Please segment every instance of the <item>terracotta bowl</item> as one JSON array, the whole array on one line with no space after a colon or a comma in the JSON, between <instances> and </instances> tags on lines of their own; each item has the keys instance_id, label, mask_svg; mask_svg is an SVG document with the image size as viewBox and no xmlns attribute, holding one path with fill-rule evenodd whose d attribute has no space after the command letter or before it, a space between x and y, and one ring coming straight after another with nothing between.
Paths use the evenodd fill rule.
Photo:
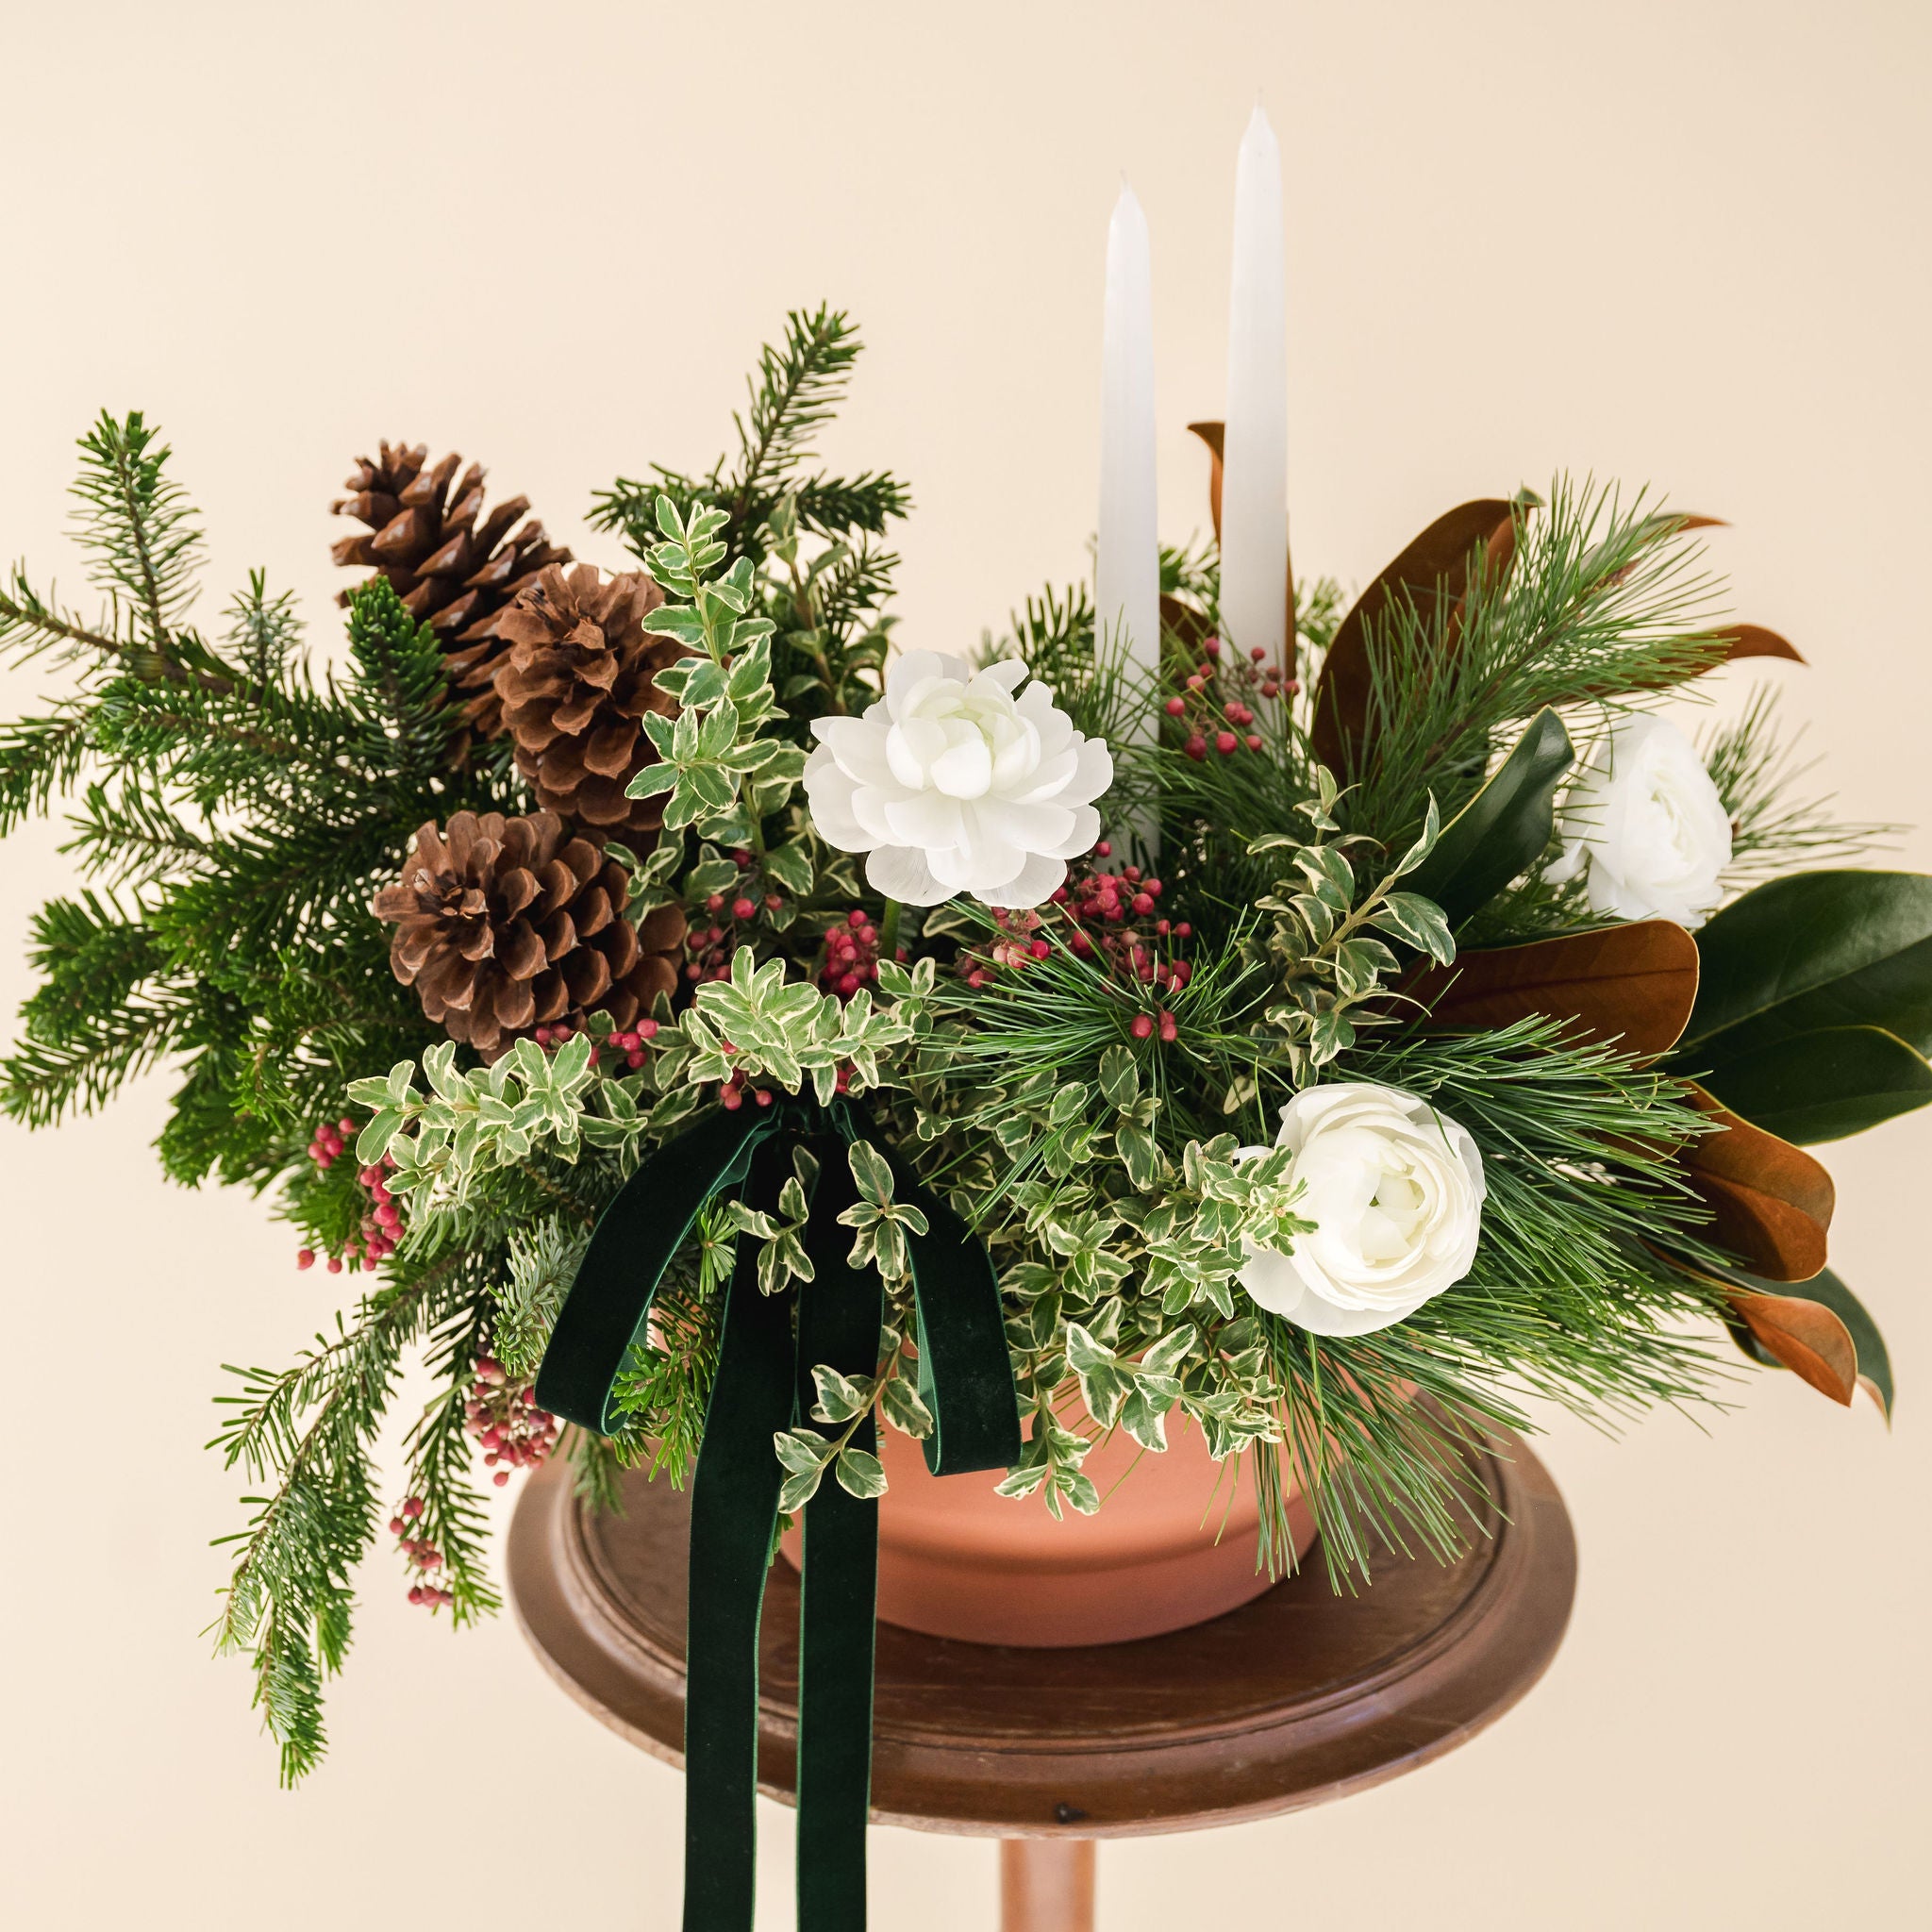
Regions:
<instances>
[{"instance_id":1,"label":"terracotta bowl","mask_svg":"<svg viewBox=\"0 0 1932 1932\"><path fill-rule=\"evenodd\" d=\"M1098 1514L1053 1520L1038 1496L1016 1501L995 1495L996 1472L936 1479L926 1471L920 1445L893 1429L882 1429L880 1453L891 1486L880 1505L878 1614L883 1620L928 1635L989 1644L1059 1648L1124 1641L1163 1634L1220 1616L1259 1596L1275 1581L1256 1567L1258 1509L1247 1463L1215 1464L1198 1429L1177 1414L1169 1418L1167 1453L1146 1454L1122 1430L1094 1449L1083 1465L1105 1499ZM1315 1524L1298 1490L1291 1488L1291 1516L1298 1559L1314 1541ZM801 1559L802 1534L795 1526L780 1547L795 1567Z\"/></svg>"}]
</instances>

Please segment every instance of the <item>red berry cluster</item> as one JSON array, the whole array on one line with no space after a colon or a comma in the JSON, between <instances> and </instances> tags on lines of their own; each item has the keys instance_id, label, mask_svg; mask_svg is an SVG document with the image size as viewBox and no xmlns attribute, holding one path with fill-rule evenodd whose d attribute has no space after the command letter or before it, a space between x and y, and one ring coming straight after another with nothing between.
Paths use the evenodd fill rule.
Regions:
<instances>
[{"instance_id":1,"label":"red berry cluster","mask_svg":"<svg viewBox=\"0 0 1932 1932\"><path fill-rule=\"evenodd\" d=\"M623 1056L629 1070L636 1071L644 1064L646 1048L660 1029L655 1019L644 1019L632 1029L612 1033L600 1041L593 1040L590 1055L590 1065L597 1066L605 1045ZM539 1046L552 1052L567 1043L579 1030L565 1024L536 1027L533 1037Z\"/></svg>"},{"instance_id":2,"label":"red berry cluster","mask_svg":"<svg viewBox=\"0 0 1932 1932\"><path fill-rule=\"evenodd\" d=\"M414 1534L414 1526L425 1511L425 1504L421 1497L411 1497L404 1501L389 1524L391 1532L398 1540L398 1547L415 1578L408 1593L408 1602L432 1607L454 1603L454 1593L434 1579L443 1565L442 1555L428 1539Z\"/></svg>"},{"instance_id":3,"label":"red berry cluster","mask_svg":"<svg viewBox=\"0 0 1932 1932\"><path fill-rule=\"evenodd\" d=\"M1001 935L985 953L962 953L958 964L967 984L975 990L986 986L999 969L1021 970L1051 954L1049 919L1058 919L1060 938L1071 952L1162 997L1178 993L1191 979L1192 963L1174 955L1192 935L1191 923L1157 916L1164 882L1132 863L1111 872L1094 863L1112 858L1112 843L1103 840L1051 898L1048 911L995 911L994 918ZM1174 1017L1163 1007L1138 1014L1129 1024L1134 1038L1172 1041L1177 1037Z\"/></svg>"},{"instance_id":4,"label":"red berry cluster","mask_svg":"<svg viewBox=\"0 0 1932 1932\"><path fill-rule=\"evenodd\" d=\"M855 907L843 918L826 927L818 980L823 991L848 1000L865 985L876 984L880 934L869 914ZM908 956L906 947L896 948L896 958L903 962Z\"/></svg>"},{"instance_id":5,"label":"red berry cluster","mask_svg":"<svg viewBox=\"0 0 1932 1932\"><path fill-rule=\"evenodd\" d=\"M693 920L687 936L686 981L692 984L729 978L731 955L741 936L741 929L758 919L764 912L776 910L784 902L784 895L774 880L758 878L754 855L747 849L738 848L729 855L741 874L738 885L731 892L712 892L705 903L711 923L703 926Z\"/></svg>"},{"instance_id":6,"label":"red berry cluster","mask_svg":"<svg viewBox=\"0 0 1932 1932\"><path fill-rule=\"evenodd\" d=\"M557 1417L537 1407L530 1381L513 1381L502 1366L491 1357L482 1356L475 1364L475 1378L465 1403L466 1430L484 1448L484 1463L496 1471L491 1479L497 1488L508 1484L511 1469L541 1464L556 1446L560 1425Z\"/></svg>"},{"instance_id":7,"label":"red berry cluster","mask_svg":"<svg viewBox=\"0 0 1932 1932\"><path fill-rule=\"evenodd\" d=\"M1257 715L1243 698L1257 694L1269 702L1299 693L1299 681L1285 675L1281 664L1268 664L1266 650L1256 646L1245 659L1226 653L1220 638L1208 636L1201 644L1203 661L1180 675L1181 692L1165 701L1166 715L1185 722L1190 731L1183 747L1189 758L1205 761L1210 747L1220 756L1233 756L1243 748L1258 753L1264 741L1253 728Z\"/></svg>"},{"instance_id":8,"label":"red berry cluster","mask_svg":"<svg viewBox=\"0 0 1932 1932\"><path fill-rule=\"evenodd\" d=\"M1050 956L1052 943L1039 935L1043 923L1038 911L996 908L993 913L994 924L1004 936L992 943L985 955L962 954L959 963L968 985L976 990L987 984L997 968L1016 969ZM1064 888L1056 899L1064 900Z\"/></svg>"},{"instance_id":9,"label":"red berry cluster","mask_svg":"<svg viewBox=\"0 0 1932 1932\"><path fill-rule=\"evenodd\" d=\"M352 1267L372 1267L393 1253L403 1230L403 1210L387 1187L387 1178L396 1163L387 1152L379 1163L361 1168L357 1181L369 1196L370 1209L363 1215L356 1239L340 1253L327 1257L327 1272L341 1273L346 1261ZM346 1117L335 1124L319 1125L307 1151L319 1171L327 1171L345 1152L358 1129L355 1122ZM303 1246L296 1256L297 1268L307 1270L317 1260L316 1250Z\"/></svg>"},{"instance_id":10,"label":"red berry cluster","mask_svg":"<svg viewBox=\"0 0 1932 1932\"><path fill-rule=\"evenodd\" d=\"M1191 923L1158 916L1164 882L1132 863L1115 872L1093 868L1075 877L1053 896L1074 927L1068 944L1078 957L1098 959L1157 991L1178 992L1191 979L1192 962L1174 955L1192 935ZM1112 855L1110 841L1101 841L1094 849L1093 858L1104 860Z\"/></svg>"}]
</instances>

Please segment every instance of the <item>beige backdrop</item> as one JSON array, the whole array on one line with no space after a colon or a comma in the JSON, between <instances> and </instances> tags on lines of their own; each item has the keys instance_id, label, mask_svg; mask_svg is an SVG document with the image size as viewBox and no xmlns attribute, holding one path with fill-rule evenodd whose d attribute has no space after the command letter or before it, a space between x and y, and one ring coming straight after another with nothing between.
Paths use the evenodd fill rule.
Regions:
<instances>
[{"instance_id":1,"label":"beige backdrop","mask_svg":"<svg viewBox=\"0 0 1932 1932\"><path fill-rule=\"evenodd\" d=\"M327 501L353 457L386 433L473 454L591 558L615 558L580 522L592 488L650 460L707 464L727 434L743 367L788 306L829 298L857 311L871 345L832 455L909 475L902 636L955 647L1045 577L1080 571L1094 502L1104 225L1124 168L1154 231L1164 532L1200 523L1205 464L1180 425L1221 409L1234 147L1258 88L1283 138L1291 236L1291 498L1297 563L1358 582L1448 503L1570 470L1652 483L1736 525L1712 543L1744 616L1786 630L1812 659L1787 678L1852 812L1927 819L1926 407L1929 13L1913 0L1054 7L523 5L9 5L0 9L7 267L0 320L0 550L79 584L62 527L74 438L102 405L158 416L208 519L213 604L260 563L333 639ZM675 1924L680 1782L589 1722L539 1674L509 1622L457 1640L404 1603L397 1568L377 1557L325 1768L297 1795L278 1793L241 1666L210 1663L204 1644L239 1487L204 1453L220 1360L279 1361L327 1316L339 1282L291 1268L291 1241L247 1197L165 1187L148 1153L169 1086L161 1075L58 1137L4 1131L8 1475L0 1491L0 1918L48 1926ZM1830 1152L1841 1196L1835 1258L1883 1318L1906 1391L1896 1428L1763 1376L1709 1429L1654 1418L1618 1445L1558 1419L1544 1447L1575 1515L1584 1569L1573 1630L1549 1677L1506 1723L1440 1765L1350 1803L1265 1825L1104 1848L1101 1922L1111 1932L1187 1924L1688 1927L1923 1923L1928 1779L1926 1119ZM875 1833L876 1923L946 1932L992 1924L994 1854L985 1843ZM0 995L12 1012L30 905L68 882L56 831L36 827L0 849ZM763 1927L789 1924L790 1813L770 1806Z\"/></svg>"}]
</instances>

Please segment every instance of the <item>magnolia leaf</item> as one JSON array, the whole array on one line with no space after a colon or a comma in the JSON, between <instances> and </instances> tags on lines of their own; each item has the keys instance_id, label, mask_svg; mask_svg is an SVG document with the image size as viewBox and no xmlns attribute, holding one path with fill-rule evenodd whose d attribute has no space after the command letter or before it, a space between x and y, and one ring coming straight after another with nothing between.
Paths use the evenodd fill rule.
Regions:
<instances>
[{"instance_id":1,"label":"magnolia leaf","mask_svg":"<svg viewBox=\"0 0 1932 1932\"><path fill-rule=\"evenodd\" d=\"M1859 1299L1829 1268L1804 1284L1801 1300L1820 1303L1842 1322L1855 1345L1857 1380L1889 1424L1895 1394L1890 1354L1875 1322ZM1734 1312L1731 1331L1744 1352L1754 1359L1772 1365L1784 1365ZM1738 1271L1729 1271L1721 1278L1729 1283L1740 1278L1758 1293L1778 1294L1778 1288Z\"/></svg>"},{"instance_id":2,"label":"magnolia leaf","mask_svg":"<svg viewBox=\"0 0 1932 1932\"><path fill-rule=\"evenodd\" d=\"M1186 427L1205 444L1210 456L1209 503L1211 520L1216 543L1220 543L1222 532L1222 506L1224 460L1224 424L1220 421L1199 421L1188 424Z\"/></svg>"},{"instance_id":3,"label":"magnolia leaf","mask_svg":"<svg viewBox=\"0 0 1932 1932\"><path fill-rule=\"evenodd\" d=\"M1557 713L1546 708L1529 722L1506 759L1464 808L1443 828L1428 855L1407 883L1441 906L1452 928L1459 925L1537 861L1554 835L1556 789L1574 761L1574 745Z\"/></svg>"},{"instance_id":4,"label":"magnolia leaf","mask_svg":"<svg viewBox=\"0 0 1932 1932\"><path fill-rule=\"evenodd\" d=\"M1839 1315L1821 1302L1790 1296L1740 1291L1731 1297L1732 1309L1760 1345L1779 1363L1794 1372L1810 1386L1849 1407L1858 1381L1858 1357L1851 1334Z\"/></svg>"},{"instance_id":5,"label":"magnolia leaf","mask_svg":"<svg viewBox=\"0 0 1932 1932\"><path fill-rule=\"evenodd\" d=\"M1727 646L1724 662L1760 658L1774 658L1802 664L1806 662L1801 654L1782 636L1762 626L1746 624L1732 625L1711 635ZM1692 526L1694 523L1712 520L1687 520L1684 527Z\"/></svg>"},{"instance_id":6,"label":"magnolia leaf","mask_svg":"<svg viewBox=\"0 0 1932 1932\"><path fill-rule=\"evenodd\" d=\"M1688 1182L1712 1211L1716 1237L1757 1274L1774 1282L1802 1282L1816 1276L1825 1264L1827 1234L1835 1206L1835 1190L1828 1173L1807 1153L1739 1119L1700 1088L1689 1086L1693 1104L1725 1130L1702 1136L1687 1146L1681 1157Z\"/></svg>"},{"instance_id":7,"label":"magnolia leaf","mask_svg":"<svg viewBox=\"0 0 1932 1932\"><path fill-rule=\"evenodd\" d=\"M1882 1027L1924 1053L1932 1051L1932 877L1895 872L1825 870L1789 875L1755 889L1720 911L1697 934L1703 970L1699 996L1677 1058L1708 1064L1796 1034L1854 1025Z\"/></svg>"},{"instance_id":8,"label":"magnolia leaf","mask_svg":"<svg viewBox=\"0 0 1932 1932\"><path fill-rule=\"evenodd\" d=\"M1646 920L1515 946L1461 952L1452 967L1421 966L1399 982L1397 991L1426 1010L1420 1024L1427 1028L1484 1031L1503 1028L1533 1013L1572 1022L1572 1037L1594 1042L1615 1042L1621 1050L1652 1059L1669 1051L1685 1029L1698 991L1699 954L1696 942L1686 929L1667 920Z\"/></svg>"},{"instance_id":9,"label":"magnolia leaf","mask_svg":"<svg viewBox=\"0 0 1932 1932\"><path fill-rule=\"evenodd\" d=\"M1358 748L1370 727L1374 686L1370 641L1392 605L1412 605L1425 623L1444 622L1444 647L1454 649L1454 612L1462 602L1478 553L1500 553L1512 541L1517 505L1507 500L1485 499L1460 505L1433 522L1374 578L1344 617L1326 653L1315 691L1311 743L1320 763L1340 772L1352 772L1358 762Z\"/></svg>"},{"instance_id":10,"label":"magnolia leaf","mask_svg":"<svg viewBox=\"0 0 1932 1932\"><path fill-rule=\"evenodd\" d=\"M1732 1058L1715 1060L1701 1083L1737 1115L1789 1141L1803 1145L1842 1139L1932 1102L1932 1064L1897 1036L1872 1025L1825 1028L1773 1041Z\"/></svg>"}]
</instances>

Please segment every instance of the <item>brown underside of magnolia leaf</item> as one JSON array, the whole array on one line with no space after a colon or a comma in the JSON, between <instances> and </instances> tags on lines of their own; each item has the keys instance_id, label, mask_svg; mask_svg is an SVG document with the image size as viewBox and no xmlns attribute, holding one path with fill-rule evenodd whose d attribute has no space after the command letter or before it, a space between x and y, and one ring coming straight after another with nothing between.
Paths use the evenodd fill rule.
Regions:
<instances>
[{"instance_id":1,"label":"brown underside of magnolia leaf","mask_svg":"<svg viewBox=\"0 0 1932 1932\"><path fill-rule=\"evenodd\" d=\"M1425 1028L1489 1029L1506 1026L1531 1014L1573 1022L1573 1037L1617 1046L1649 1059L1670 1051L1688 1023L1698 990L1698 952L1690 933L1671 921L1647 920L1520 945L1461 953L1451 967L1429 966L1403 979L1396 990L1428 1008Z\"/></svg>"},{"instance_id":2,"label":"brown underside of magnolia leaf","mask_svg":"<svg viewBox=\"0 0 1932 1932\"><path fill-rule=\"evenodd\" d=\"M1856 1344L1841 1319L1823 1304L1797 1297L1774 1296L1740 1291L1730 1295L1731 1307L1767 1352L1810 1386L1841 1404L1849 1407L1859 1381Z\"/></svg>"},{"instance_id":3,"label":"brown underside of magnolia leaf","mask_svg":"<svg viewBox=\"0 0 1932 1932\"><path fill-rule=\"evenodd\" d=\"M1479 499L1456 507L1426 527L1370 584L1344 617L1326 656L1315 696L1311 743L1318 758L1339 774L1346 774L1356 763L1356 749L1366 733L1373 682L1368 652L1368 632L1396 596L1405 594L1421 606L1440 595L1453 607L1447 641L1453 648L1455 618L1458 617L1476 552L1484 553L1486 572L1506 567L1513 551L1516 505L1503 499Z\"/></svg>"},{"instance_id":4,"label":"brown underside of magnolia leaf","mask_svg":"<svg viewBox=\"0 0 1932 1932\"><path fill-rule=\"evenodd\" d=\"M1224 425L1219 421L1202 421L1189 424L1188 429L1202 441L1210 453L1209 502L1213 531L1217 544L1221 541L1224 453Z\"/></svg>"},{"instance_id":5,"label":"brown underside of magnolia leaf","mask_svg":"<svg viewBox=\"0 0 1932 1932\"><path fill-rule=\"evenodd\" d=\"M1802 664L1807 661L1792 644L1779 634L1759 625L1741 624L1728 626L1714 635L1728 641L1725 662L1757 658L1773 658Z\"/></svg>"},{"instance_id":6,"label":"brown underside of magnolia leaf","mask_svg":"<svg viewBox=\"0 0 1932 1932\"><path fill-rule=\"evenodd\" d=\"M1690 1093L1699 1110L1722 1124L1726 1131L1703 1136L1684 1152L1686 1178L1713 1212L1716 1239L1738 1254L1751 1272L1766 1279L1795 1283L1813 1277L1825 1266L1828 1229L1835 1206L1835 1190L1828 1172L1807 1152L1742 1121L1692 1083Z\"/></svg>"}]
</instances>

